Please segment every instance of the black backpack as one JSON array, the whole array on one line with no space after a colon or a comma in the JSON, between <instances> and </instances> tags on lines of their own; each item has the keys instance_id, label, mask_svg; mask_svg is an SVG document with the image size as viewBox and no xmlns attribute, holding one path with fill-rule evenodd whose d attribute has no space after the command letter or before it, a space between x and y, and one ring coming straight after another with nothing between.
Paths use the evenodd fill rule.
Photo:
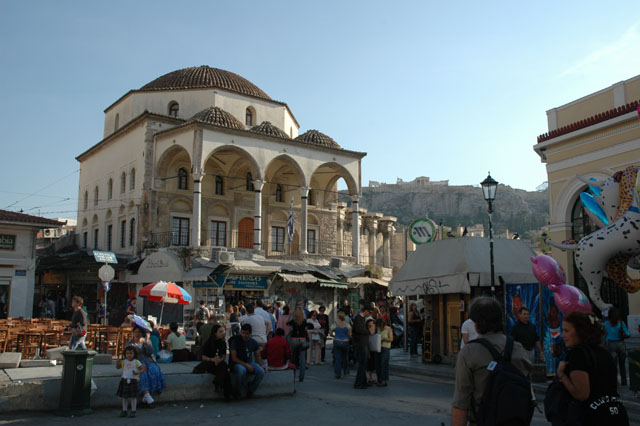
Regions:
<instances>
[{"instance_id":1,"label":"black backpack","mask_svg":"<svg viewBox=\"0 0 640 426\"><path fill-rule=\"evenodd\" d=\"M490 371L479 407L476 401L472 401L472 408L475 414L476 421L479 426L512 426L529 425L533 416L534 404L532 389L530 381L511 361L511 356L513 351L514 341L511 337L507 337L505 348L502 356L488 340L480 338L471 341L468 343L478 343L484 346L491 354L494 360L488 367Z\"/></svg>"}]
</instances>

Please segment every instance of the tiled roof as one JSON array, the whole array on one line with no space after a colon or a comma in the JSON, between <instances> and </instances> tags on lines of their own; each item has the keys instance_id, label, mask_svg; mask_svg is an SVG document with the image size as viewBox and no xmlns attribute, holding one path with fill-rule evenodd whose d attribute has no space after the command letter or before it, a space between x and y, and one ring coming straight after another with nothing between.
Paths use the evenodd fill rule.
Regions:
<instances>
[{"instance_id":1,"label":"tiled roof","mask_svg":"<svg viewBox=\"0 0 640 426\"><path fill-rule=\"evenodd\" d=\"M26 214L22 213L4 210L0 210L0 222L19 222L27 224L40 225L46 225L43 227L58 227L64 225L64 223L51 219Z\"/></svg>"},{"instance_id":2,"label":"tiled roof","mask_svg":"<svg viewBox=\"0 0 640 426\"><path fill-rule=\"evenodd\" d=\"M140 88L141 91L170 90L176 90L200 88L218 88L242 94L256 97L268 100L272 100L266 93L249 81L234 73L204 65L199 67L190 67L174 71L164 75L154 80Z\"/></svg>"},{"instance_id":3,"label":"tiled roof","mask_svg":"<svg viewBox=\"0 0 640 426\"><path fill-rule=\"evenodd\" d=\"M639 101L637 100L623 106L609 110L570 124L551 131L538 136L537 141L538 143L543 142L568 133L596 124L633 111L639 108Z\"/></svg>"},{"instance_id":4,"label":"tiled roof","mask_svg":"<svg viewBox=\"0 0 640 426\"><path fill-rule=\"evenodd\" d=\"M234 116L218 107L210 107L195 114L189 121L190 122L196 121L211 124L222 127L245 130L245 126L237 119Z\"/></svg>"},{"instance_id":5,"label":"tiled roof","mask_svg":"<svg viewBox=\"0 0 640 426\"><path fill-rule=\"evenodd\" d=\"M271 136L283 138L290 139L290 136L285 133L284 131L273 125L268 121L264 121L260 124L255 126L250 129L251 132L259 133Z\"/></svg>"},{"instance_id":6,"label":"tiled roof","mask_svg":"<svg viewBox=\"0 0 640 426\"><path fill-rule=\"evenodd\" d=\"M340 145L336 142L330 137L316 130L310 130L295 138L295 140L315 145L332 148L336 148L341 149Z\"/></svg>"}]
</instances>

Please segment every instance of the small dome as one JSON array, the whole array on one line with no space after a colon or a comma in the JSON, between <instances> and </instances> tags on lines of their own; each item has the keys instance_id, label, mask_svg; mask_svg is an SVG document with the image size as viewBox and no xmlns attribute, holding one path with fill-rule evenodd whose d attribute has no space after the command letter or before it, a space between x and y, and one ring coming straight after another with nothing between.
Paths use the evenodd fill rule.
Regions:
<instances>
[{"instance_id":1,"label":"small dome","mask_svg":"<svg viewBox=\"0 0 640 426\"><path fill-rule=\"evenodd\" d=\"M200 88L218 88L267 100L272 100L267 94L251 82L240 76L231 72L203 65L199 67L190 67L174 71L157 78L140 88L140 91L173 90L178 90Z\"/></svg>"},{"instance_id":2,"label":"small dome","mask_svg":"<svg viewBox=\"0 0 640 426\"><path fill-rule=\"evenodd\" d=\"M263 121L262 123L251 128L250 127L250 131L253 132L263 134L270 136L278 137L283 138L290 139L290 136L285 133L284 131L273 125L268 121Z\"/></svg>"},{"instance_id":3,"label":"small dome","mask_svg":"<svg viewBox=\"0 0 640 426\"><path fill-rule=\"evenodd\" d=\"M240 129L244 130L245 126L231 114L217 107L210 107L195 114L189 121L195 121L233 129Z\"/></svg>"},{"instance_id":4,"label":"small dome","mask_svg":"<svg viewBox=\"0 0 640 426\"><path fill-rule=\"evenodd\" d=\"M331 148L341 149L340 145L330 137L316 130L309 130L294 139L301 142L309 143L315 145Z\"/></svg>"}]
</instances>

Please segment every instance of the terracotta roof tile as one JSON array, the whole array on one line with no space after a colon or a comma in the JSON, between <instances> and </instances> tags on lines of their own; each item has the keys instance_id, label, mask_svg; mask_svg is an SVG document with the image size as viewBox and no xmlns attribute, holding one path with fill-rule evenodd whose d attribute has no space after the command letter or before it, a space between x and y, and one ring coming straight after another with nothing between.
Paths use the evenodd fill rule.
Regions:
<instances>
[{"instance_id":1,"label":"terracotta roof tile","mask_svg":"<svg viewBox=\"0 0 640 426\"><path fill-rule=\"evenodd\" d=\"M240 76L231 72L203 65L199 67L190 67L174 71L164 75L150 82L139 89L141 91L172 90L179 90L199 88L218 88L238 93L268 100L272 100L267 94L251 82Z\"/></svg>"},{"instance_id":2,"label":"terracotta roof tile","mask_svg":"<svg viewBox=\"0 0 640 426\"><path fill-rule=\"evenodd\" d=\"M295 140L315 145L327 147L332 148L336 148L341 149L340 145L330 137L316 130L310 130L295 138Z\"/></svg>"},{"instance_id":3,"label":"terracotta roof tile","mask_svg":"<svg viewBox=\"0 0 640 426\"><path fill-rule=\"evenodd\" d=\"M270 136L278 137L288 139L291 137L284 132L284 131L273 125L268 121L263 121L262 123L253 127L249 129L251 132L264 134Z\"/></svg>"},{"instance_id":4,"label":"terracotta roof tile","mask_svg":"<svg viewBox=\"0 0 640 426\"><path fill-rule=\"evenodd\" d=\"M247 128L237 119L231 114L218 107L211 107L199 112L189 119L189 122L201 122L227 128L238 129L243 130Z\"/></svg>"},{"instance_id":5,"label":"terracotta roof tile","mask_svg":"<svg viewBox=\"0 0 640 426\"><path fill-rule=\"evenodd\" d=\"M43 225L47 225L43 227L58 227L64 225L64 223L51 219L26 214L22 213L4 210L0 210L0 222L19 222L28 224Z\"/></svg>"},{"instance_id":6,"label":"terracotta roof tile","mask_svg":"<svg viewBox=\"0 0 640 426\"><path fill-rule=\"evenodd\" d=\"M568 133L596 124L633 111L639 108L639 101L637 100L622 106L592 116L587 118L556 129L538 136L537 141L538 143L543 142Z\"/></svg>"}]
</instances>

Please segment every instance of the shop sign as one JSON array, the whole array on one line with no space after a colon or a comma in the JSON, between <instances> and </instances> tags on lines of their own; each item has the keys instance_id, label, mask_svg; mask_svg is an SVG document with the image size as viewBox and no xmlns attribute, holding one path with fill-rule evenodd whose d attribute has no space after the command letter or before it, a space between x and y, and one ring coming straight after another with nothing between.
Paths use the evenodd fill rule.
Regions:
<instances>
[{"instance_id":1,"label":"shop sign","mask_svg":"<svg viewBox=\"0 0 640 426\"><path fill-rule=\"evenodd\" d=\"M65 274L60 272L52 271L48 271L43 274L42 281L43 284L48 285L64 284L65 282Z\"/></svg>"},{"instance_id":2,"label":"shop sign","mask_svg":"<svg viewBox=\"0 0 640 426\"><path fill-rule=\"evenodd\" d=\"M0 250L7 250L14 251L15 249L16 239L16 235L0 234Z\"/></svg>"},{"instance_id":3,"label":"shop sign","mask_svg":"<svg viewBox=\"0 0 640 426\"><path fill-rule=\"evenodd\" d=\"M100 251L94 250L93 253L96 262L103 263L112 263L116 264L118 263L116 255L112 252Z\"/></svg>"},{"instance_id":4,"label":"shop sign","mask_svg":"<svg viewBox=\"0 0 640 426\"><path fill-rule=\"evenodd\" d=\"M268 290L267 276L243 275L238 275L216 274L215 279L217 286L232 290Z\"/></svg>"},{"instance_id":5,"label":"shop sign","mask_svg":"<svg viewBox=\"0 0 640 426\"><path fill-rule=\"evenodd\" d=\"M408 233L409 237L414 243L418 245L431 242L436 239L437 231L437 227L434 221L430 219L426 218L421 218L423 219L418 219L412 222L408 229Z\"/></svg>"},{"instance_id":6,"label":"shop sign","mask_svg":"<svg viewBox=\"0 0 640 426\"><path fill-rule=\"evenodd\" d=\"M20 269L16 269L15 272L15 276L18 276L23 277L27 275L27 271L25 270Z\"/></svg>"}]
</instances>

